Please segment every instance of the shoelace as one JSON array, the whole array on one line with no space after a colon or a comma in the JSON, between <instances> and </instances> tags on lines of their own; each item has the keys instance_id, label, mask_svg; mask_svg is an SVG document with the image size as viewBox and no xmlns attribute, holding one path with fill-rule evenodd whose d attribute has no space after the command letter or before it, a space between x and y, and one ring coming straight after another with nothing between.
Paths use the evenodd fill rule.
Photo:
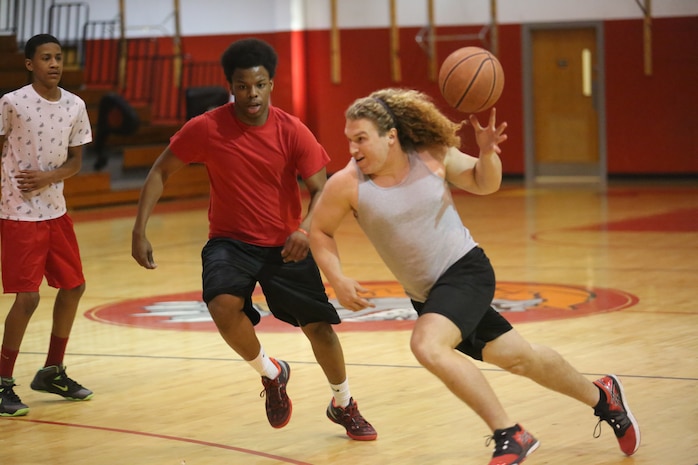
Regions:
<instances>
[{"instance_id":1,"label":"shoelace","mask_svg":"<svg viewBox=\"0 0 698 465\"><path fill-rule=\"evenodd\" d=\"M264 389L260 393L260 397L263 398L265 397L267 390L276 389L278 395L272 396L266 396L271 408L276 408L281 407L285 408L287 404L285 400L285 396L282 395L281 389L281 385L278 380L278 378L274 380L268 379L270 378L265 378L264 385Z\"/></svg>"},{"instance_id":2,"label":"shoelace","mask_svg":"<svg viewBox=\"0 0 698 465\"><path fill-rule=\"evenodd\" d=\"M505 453L505 452L509 447L510 438L505 436L498 439L493 435L491 436L486 436L486 444L485 442L486 447L489 447L493 440L495 443L495 449L492 457L496 457Z\"/></svg>"},{"instance_id":3,"label":"shoelace","mask_svg":"<svg viewBox=\"0 0 698 465\"><path fill-rule=\"evenodd\" d=\"M624 412L607 412L602 415L599 415L599 420L594 428L593 437L595 438L599 438L601 434L601 423L605 421L612 427L616 436L621 436L630 425L631 421Z\"/></svg>"},{"instance_id":4,"label":"shoelace","mask_svg":"<svg viewBox=\"0 0 698 465\"><path fill-rule=\"evenodd\" d=\"M524 446L515 439L512 434L500 434L498 435L485 436L486 439L485 446L489 447L494 440L495 444L495 449L493 455L495 457L509 453L519 454Z\"/></svg>"},{"instance_id":5,"label":"shoelace","mask_svg":"<svg viewBox=\"0 0 698 465\"><path fill-rule=\"evenodd\" d=\"M6 386L2 386L0 393L4 398L11 402L19 403L21 400L18 395L14 392L13 387L15 386L13 383L12 385Z\"/></svg>"},{"instance_id":6,"label":"shoelace","mask_svg":"<svg viewBox=\"0 0 698 465\"><path fill-rule=\"evenodd\" d=\"M361 430L370 427L370 424L362 417L358 411L356 403L351 403L346 407L342 408L338 408L341 412L339 420L344 424L355 430Z\"/></svg>"}]
</instances>

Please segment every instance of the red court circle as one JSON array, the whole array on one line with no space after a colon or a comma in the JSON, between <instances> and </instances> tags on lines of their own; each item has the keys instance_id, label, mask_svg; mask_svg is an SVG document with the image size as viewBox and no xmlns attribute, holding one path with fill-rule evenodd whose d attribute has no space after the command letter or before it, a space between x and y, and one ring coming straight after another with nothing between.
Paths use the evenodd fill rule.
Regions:
<instances>
[{"instance_id":1,"label":"red court circle","mask_svg":"<svg viewBox=\"0 0 698 465\"><path fill-rule=\"evenodd\" d=\"M513 324L520 323L579 317L597 313L616 311L635 305L639 300L636 296L617 289L597 288L557 284L514 282L499 282L496 289L493 306ZM143 328L198 331L217 331L201 298L200 291L182 293L119 301L90 309L84 314L87 318L104 323ZM389 281L361 282L373 295L369 298L377 307L354 312L341 308L335 299L333 290L327 285L327 293L337 308L343 323L334 327L338 331L364 331L407 330L412 328L416 315L402 289L398 283ZM263 295L259 289L253 294L253 300L262 317L257 329L261 331L278 332L293 330L291 326L272 317L266 309Z\"/></svg>"}]
</instances>

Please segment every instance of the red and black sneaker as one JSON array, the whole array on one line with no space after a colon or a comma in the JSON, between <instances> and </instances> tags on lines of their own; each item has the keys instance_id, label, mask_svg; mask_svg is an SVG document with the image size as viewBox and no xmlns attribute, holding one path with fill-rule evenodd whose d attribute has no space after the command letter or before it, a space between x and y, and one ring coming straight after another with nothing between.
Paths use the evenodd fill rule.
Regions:
<instances>
[{"instance_id":1,"label":"red and black sneaker","mask_svg":"<svg viewBox=\"0 0 698 465\"><path fill-rule=\"evenodd\" d=\"M622 384L615 375L608 375L595 381L594 384L599 388L603 395L594 410L594 414L600 419L594 431L594 437L599 437L601 432L600 425L602 421L606 422L612 427L622 452L629 456L635 453L639 447L640 443L640 430L637 422L630 410L625 398Z\"/></svg>"},{"instance_id":2,"label":"red and black sneaker","mask_svg":"<svg viewBox=\"0 0 698 465\"><path fill-rule=\"evenodd\" d=\"M292 411L292 403L286 392L286 386L290 377L290 368L287 362L280 360L276 360L272 358L272 362L279 368L279 374L274 380L263 376L262 381L264 388L260 393L260 397L266 397L265 406L268 420L271 426L275 428L281 428L287 425L290 420Z\"/></svg>"},{"instance_id":3,"label":"red and black sneaker","mask_svg":"<svg viewBox=\"0 0 698 465\"><path fill-rule=\"evenodd\" d=\"M346 428L346 433L351 439L361 441L370 441L377 439L377 433L370 423L366 421L359 411L357 403L351 397L349 405L343 408L336 406L333 398L328 407L326 412L329 419L333 422Z\"/></svg>"},{"instance_id":4,"label":"red and black sneaker","mask_svg":"<svg viewBox=\"0 0 698 465\"><path fill-rule=\"evenodd\" d=\"M493 439L495 442L495 448L492 459L488 465L516 465L520 464L533 452L540 446L540 442L518 424L510 428L495 430L493 435L489 437L486 443L488 447Z\"/></svg>"}]
</instances>

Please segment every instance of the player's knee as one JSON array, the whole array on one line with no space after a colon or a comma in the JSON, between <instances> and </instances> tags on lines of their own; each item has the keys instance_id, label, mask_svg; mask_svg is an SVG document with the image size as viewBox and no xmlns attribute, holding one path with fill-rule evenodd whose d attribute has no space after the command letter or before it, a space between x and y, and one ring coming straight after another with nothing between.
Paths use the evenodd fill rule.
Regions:
<instances>
[{"instance_id":1,"label":"player's knee","mask_svg":"<svg viewBox=\"0 0 698 465\"><path fill-rule=\"evenodd\" d=\"M31 317L38 306L40 301L40 296L38 292L28 292L24 293L18 293L15 300L12 310L16 310L22 312L25 316Z\"/></svg>"},{"instance_id":2,"label":"player's knee","mask_svg":"<svg viewBox=\"0 0 698 465\"><path fill-rule=\"evenodd\" d=\"M220 294L212 299L207 305L210 314L214 322L219 329L225 329L236 324L241 318L247 318L243 310L244 301L241 298L225 294Z\"/></svg>"},{"instance_id":3,"label":"player's knee","mask_svg":"<svg viewBox=\"0 0 698 465\"><path fill-rule=\"evenodd\" d=\"M302 327L302 329L307 338L312 342L316 342L327 345L333 343L338 339L332 325L326 322L317 322L308 324Z\"/></svg>"},{"instance_id":4,"label":"player's knee","mask_svg":"<svg viewBox=\"0 0 698 465\"><path fill-rule=\"evenodd\" d=\"M437 364L440 359L440 348L432 341L427 338L424 338L414 334L413 335L410 341L410 347L413 354L419 363L426 368L429 369Z\"/></svg>"},{"instance_id":5,"label":"player's knee","mask_svg":"<svg viewBox=\"0 0 698 465\"><path fill-rule=\"evenodd\" d=\"M305 327L310 329L314 333L327 338L333 338L335 334L334 330L331 324L324 322L319 322L315 323L312 323L305 326Z\"/></svg>"},{"instance_id":6,"label":"player's knee","mask_svg":"<svg viewBox=\"0 0 698 465\"><path fill-rule=\"evenodd\" d=\"M76 287L66 291L72 294L77 298L81 298L84 293L86 289L86 285L83 281L83 283Z\"/></svg>"},{"instance_id":7,"label":"player's knee","mask_svg":"<svg viewBox=\"0 0 698 465\"><path fill-rule=\"evenodd\" d=\"M525 376L528 371L528 367L531 365L525 357L518 356L507 360L506 364L505 364L500 367L511 373L516 375Z\"/></svg>"}]
</instances>

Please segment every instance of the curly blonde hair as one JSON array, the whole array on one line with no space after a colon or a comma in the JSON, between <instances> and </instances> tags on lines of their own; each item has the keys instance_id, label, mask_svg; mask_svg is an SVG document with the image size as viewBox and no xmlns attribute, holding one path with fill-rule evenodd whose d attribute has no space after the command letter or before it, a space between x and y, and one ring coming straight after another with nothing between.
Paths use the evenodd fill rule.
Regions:
<instances>
[{"instance_id":1,"label":"curly blonde hair","mask_svg":"<svg viewBox=\"0 0 698 465\"><path fill-rule=\"evenodd\" d=\"M410 89L388 88L373 92L367 97L358 99L344 112L347 120L367 119L372 121L378 129L379 134L383 135L392 128L396 129L400 143L405 150L414 150L424 147L439 145L457 147L461 146L461 140L457 133L464 124L452 121L439 111L429 96L419 91Z\"/></svg>"}]
</instances>

